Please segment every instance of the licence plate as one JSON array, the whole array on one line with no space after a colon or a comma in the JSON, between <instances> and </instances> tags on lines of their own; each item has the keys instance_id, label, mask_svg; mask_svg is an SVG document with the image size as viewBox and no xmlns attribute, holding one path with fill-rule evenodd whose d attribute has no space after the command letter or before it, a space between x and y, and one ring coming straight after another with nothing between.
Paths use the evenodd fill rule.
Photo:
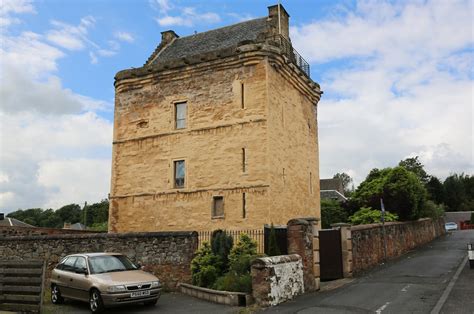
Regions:
<instances>
[{"instance_id":1,"label":"licence plate","mask_svg":"<svg viewBox=\"0 0 474 314\"><path fill-rule=\"evenodd\" d=\"M144 291L132 292L131 295L132 298L137 297L148 296L150 295L150 291L148 290L146 291Z\"/></svg>"}]
</instances>

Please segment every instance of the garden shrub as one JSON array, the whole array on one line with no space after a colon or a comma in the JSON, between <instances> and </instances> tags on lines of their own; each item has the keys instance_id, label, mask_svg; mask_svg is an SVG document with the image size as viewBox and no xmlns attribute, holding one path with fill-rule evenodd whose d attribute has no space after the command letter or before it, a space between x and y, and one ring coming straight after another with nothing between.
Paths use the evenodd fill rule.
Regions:
<instances>
[{"instance_id":1,"label":"garden shrub","mask_svg":"<svg viewBox=\"0 0 474 314\"><path fill-rule=\"evenodd\" d=\"M228 262L228 256L233 246L233 238L224 231L222 230L215 230L212 235L211 244L212 252L220 258L222 267L222 273L226 272L228 269L229 260Z\"/></svg>"},{"instance_id":2,"label":"garden shrub","mask_svg":"<svg viewBox=\"0 0 474 314\"><path fill-rule=\"evenodd\" d=\"M252 289L252 282L250 273L242 275L238 275L234 272L229 272L223 276L218 278L214 285L213 289L224 291L242 292L247 293L251 293Z\"/></svg>"},{"instance_id":3,"label":"garden shrub","mask_svg":"<svg viewBox=\"0 0 474 314\"><path fill-rule=\"evenodd\" d=\"M246 233L242 233L239 240L235 246L232 249L229 255L229 270L242 275L250 272L250 266L251 262L257 255L257 245L256 241L252 240Z\"/></svg>"},{"instance_id":4,"label":"garden shrub","mask_svg":"<svg viewBox=\"0 0 474 314\"><path fill-rule=\"evenodd\" d=\"M373 210L369 207L363 207L353 215L349 217L350 222L355 225L366 224L377 223L381 223L381 210ZM385 213L385 222L397 221L398 216L387 211Z\"/></svg>"},{"instance_id":5,"label":"garden shrub","mask_svg":"<svg viewBox=\"0 0 474 314\"><path fill-rule=\"evenodd\" d=\"M221 273L222 262L218 256L213 253L210 245L208 242L204 242L202 247L196 251L196 255L191 262L192 283L201 287L211 288L214 283L218 277Z\"/></svg>"}]
</instances>

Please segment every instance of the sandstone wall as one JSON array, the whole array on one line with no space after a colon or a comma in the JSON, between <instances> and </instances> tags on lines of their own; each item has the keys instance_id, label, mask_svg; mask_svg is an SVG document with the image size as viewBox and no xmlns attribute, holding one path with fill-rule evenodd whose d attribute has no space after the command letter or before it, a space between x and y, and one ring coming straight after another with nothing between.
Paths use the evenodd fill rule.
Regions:
<instances>
[{"instance_id":1,"label":"sandstone wall","mask_svg":"<svg viewBox=\"0 0 474 314\"><path fill-rule=\"evenodd\" d=\"M50 278L51 271L63 256L76 253L99 252L116 252L125 254L134 261L143 265L147 271L154 273L164 284L167 288L174 289L178 282L190 282L191 278L190 269L190 263L197 248L197 232L161 232L159 233L135 233L113 234L90 234L35 236L7 237L0 238L0 255L4 259L19 259L23 260L36 259L45 259L48 266L46 278Z\"/></svg>"},{"instance_id":2,"label":"sandstone wall","mask_svg":"<svg viewBox=\"0 0 474 314\"><path fill-rule=\"evenodd\" d=\"M417 221L398 223L400 222L386 223L385 225L387 244L387 258L395 258L419 246L429 242L445 233L444 224L444 220L421 219ZM353 226L351 229L352 243L352 264L354 273L371 268L383 262L384 258L384 250L381 224Z\"/></svg>"},{"instance_id":3,"label":"sandstone wall","mask_svg":"<svg viewBox=\"0 0 474 314\"><path fill-rule=\"evenodd\" d=\"M271 187L269 191L272 222L276 224L285 224L288 220L298 217L320 217L319 159L316 112L316 105L297 86L297 81L282 68L269 66L268 71L268 139Z\"/></svg>"},{"instance_id":4,"label":"sandstone wall","mask_svg":"<svg viewBox=\"0 0 474 314\"><path fill-rule=\"evenodd\" d=\"M189 74L184 71L177 72L174 76L151 81L132 89L117 87L116 99L110 218L110 228L111 232L174 230L207 230L219 228L236 229L260 227L267 222L268 200L266 100L265 65L263 61L243 66L231 66ZM175 189L173 185L173 161L177 159L184 159L186 163L186 181L184 189ZM174 104L179 101L187 101L187 125L186 129L174 130ZM224 218L214 219L211 215L213 196L224 196ZM244 147L246 158L245 173L242 166L242 151ZM244 108L242 108L242 87L244 83ZM245 193L245 219L243 212L243 193Z\"/></svg>"}]
</instances>

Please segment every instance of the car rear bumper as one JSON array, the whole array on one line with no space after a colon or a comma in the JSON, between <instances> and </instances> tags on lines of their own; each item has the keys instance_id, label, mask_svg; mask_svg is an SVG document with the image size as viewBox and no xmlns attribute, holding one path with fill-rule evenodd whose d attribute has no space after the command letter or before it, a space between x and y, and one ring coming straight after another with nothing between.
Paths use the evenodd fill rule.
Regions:
<instances>
[{"instance_id":1,"label":"car rear bumper","mask_svg":"<svg viewBox=\"0 0 474 314\"><path fill-rule=\"evenodd\" d=\"M131 298L131 292L118 293L108 294L104 293L101 295L103 302L105 306L114 306L123 304L127 304L144 302L156 300L161 296L161 288L156 289L150 289L150 295L146 296L136 297Z\"/></svg>"}]
</instances>

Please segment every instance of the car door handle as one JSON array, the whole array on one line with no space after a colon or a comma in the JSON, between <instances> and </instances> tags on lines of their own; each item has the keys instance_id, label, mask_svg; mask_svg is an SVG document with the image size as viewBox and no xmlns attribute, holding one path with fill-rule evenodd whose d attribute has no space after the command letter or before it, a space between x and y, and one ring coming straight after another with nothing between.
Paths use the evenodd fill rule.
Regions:
<instances>
[{"instance_id":1,"label":"car door handle","mask_svg":"<svg viewBox=\"0 0 474 314\"><path fill-rule=\"evenodd\" d=\"M71 277L70 281L72 282L73 280Z\"/></svg>"}]
</instances>

